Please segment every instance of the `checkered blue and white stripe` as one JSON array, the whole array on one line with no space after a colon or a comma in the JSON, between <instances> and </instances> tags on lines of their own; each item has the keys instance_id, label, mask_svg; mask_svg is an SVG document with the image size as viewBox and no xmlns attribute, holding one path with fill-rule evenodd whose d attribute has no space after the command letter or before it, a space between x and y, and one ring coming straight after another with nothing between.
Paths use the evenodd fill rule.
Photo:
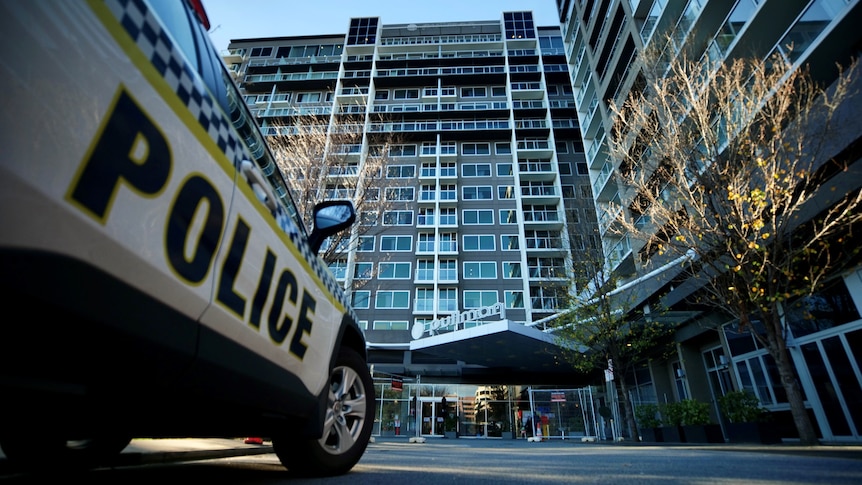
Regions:
<instances>
[{"instance_id":1,"label":"checkered blue and white stripe","mask_svg":"<svg viewBox=\"0 0 862 485\"><path fill-rule=\"evenodd\" d=\"M142 52L146 56L192 114L233 164L237 168L242 159L251 159L249 152L230 125L229 121L223 112L217 106L193 68L187 64L180 50L175 46L154 15L141 0L106 0L106 4L111 11Z\"/></svg>"},{"instance_id":2,"label":"checkered blue and white stripe","mask_svg":"<svg viewBox=\"0 0 862 485\"><path fill-rule=\"evenodd\" d=\"M160 23L142 0L105 0L106 5L139 48L213 140L238 170L244 160L252 160L250 152L232 127L224 112L218 106L195 71L186 61L180 50L176 48ZM279 203L273 214L278 224L286 233L330 293L338 299L344 307L350 309L351 317L358 322L358 318L349 304L347 296L326 267L310 249L305 238Z\"/></svg>"}]
</instances>

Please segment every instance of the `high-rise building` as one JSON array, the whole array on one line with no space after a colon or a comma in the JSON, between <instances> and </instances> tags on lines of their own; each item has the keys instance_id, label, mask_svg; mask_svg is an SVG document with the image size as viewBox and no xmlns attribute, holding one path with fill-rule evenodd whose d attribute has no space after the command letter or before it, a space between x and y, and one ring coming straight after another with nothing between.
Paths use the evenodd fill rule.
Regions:
<instances>
[{"instance_id":1,"label":"high-rise building","mask_svg":"<svg viewBox=\"0 0 862 485\"><path fill-rule=\"evenodd\" d=\"M453 382L502 383L571 382L572 374L554 354L555 339L543 331L543 321L559 312L569 291L572 262L585 248L597 248L596 219L585 158L559 26L535 26L531 12L505 12L497 20L385 25L380 17L352 18L345 34L232 40L226 60L264 132L275 136L283 128L314 119L334 126L349 118L361 124L361 136L349 148L348 167L332 178L358 173L371 152L389 150L379 193L389 202L382 215L361 214L359 225L367 226L345 254L329 264L348 290L369 341L369 359L376 372ZM397 143L381 146L381 136L396 135ZM355 194L332 185L332 194L351 197Z\"/></svg>"},{"instance_id":2,"label":"high-rise building","mask_svg":"<svg viewBox=\"0 0 862 485\"><path fill-rule=\"evenodd\" d=\"M840 65L845 67L862 52L862 4L857 0L557 0L575 99L606 263L628 288L635 288L640 298L624 311L641 309L665 294L681 315L686 305L676 298L653 269L643 267L634 241L620 232L610 230L619 211L629 211L619 176L620 162L608 156L607 146L613 125L610 103L621 104L633 92L645 87L645 70L653 67L640 61L644 52L657 45L664 56L672 57L684 50L691 59L705 58L714 61L748 57L781 59L794 69L806 66L815 79L829 85L837 79ZM735 388L750 391L773 416L775 425L786 439L795 437L787 400L771 356L748 332L738 332L738 321L714 320L718 312L699 311L680 321L676 352L668 361L650 362L632 374L633 400L638 403L662 402L694 398L712 403L710 410L712 421L727 424L715 405L717 399ZM862 268L836 276L822 293L799 301L812 309L804 325L788 316L785 331L798 380L805 395L805 405L816 424L818 435L826 440L862 441L862 415L859 403L862 390L862 348ZM858 190L860 182L860 125L844 129L841 138L829 141L844 148L836 151L836 158L846 165L840 185L849 191ZM845 108L860 113L858 100Z\"/></svg>"}]
</instances>

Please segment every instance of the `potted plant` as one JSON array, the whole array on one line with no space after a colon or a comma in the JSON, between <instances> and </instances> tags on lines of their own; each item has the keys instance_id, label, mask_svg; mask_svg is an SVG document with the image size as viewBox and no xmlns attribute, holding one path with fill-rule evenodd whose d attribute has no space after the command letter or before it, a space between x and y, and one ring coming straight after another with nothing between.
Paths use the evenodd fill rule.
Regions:
<instances>
[{"instance_id":1,"label":"potted plant","mask_svg":"<svg viewBox=\"0 0 862 485\"><path fill-rule=\"evenodd\" d=\"M637 406L635 412L635 416L642 441L659 442L664 441L660 427L662 423L658 416L659 409L657 404L648 403Z\"/></svg>"},{"instance_id":2,"label":"potted plant","mask_svg":"<svg viewBox=\"0 0 862 485\"><path fill-rule=\"evenodd\" d=\"M682 423L682 405L678 402L670 402L659 406L662 415L661 426L657 429L661 432L664 442L683 442L683 436L681 427Z\"/></svg>"},{"instance_id":3,"label":"potted plant","mask_svg":"<svg viewBox=\"0 0 862 485\"><path fill-rule=\"evenodd\" d=\"M683 441L691 443L717 443L724 442L724 438L719 425L710 422L709 409L709 403L689 399L678 402Z\"/></svg>"},{"instance_id":4,"label":"potted plant","mask_svg":"<svg viewBox=\"0 0 862 485\"><path fill-rule=\"evenodd\" d=\"M769 414L767 410L761 407L758 398L748 391L741 390L730 392L718 398L719 409L727 421L725 428L730 442L743 443L759 443L768 444L781 442L780 436L776 429L770 425L768 418Z\"/></svg>"}]
</instances>

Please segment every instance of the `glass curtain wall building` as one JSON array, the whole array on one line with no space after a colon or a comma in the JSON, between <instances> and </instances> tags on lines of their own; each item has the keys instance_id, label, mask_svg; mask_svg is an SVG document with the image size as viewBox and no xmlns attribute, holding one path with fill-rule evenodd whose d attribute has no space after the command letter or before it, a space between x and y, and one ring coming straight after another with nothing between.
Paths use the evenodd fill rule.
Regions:
<instances>
[{"instance_id":1,"label":"glass curtain wall building","mask_svg":"<svg viewBox=\"0 0 862 485\"><path fill-rule=\"evenodd\" d=\"M837 78L836 64L845 66L862 51L862 5L856 0L557 0L570 74L589 173L606 264L643 293L655 297L660 289L654 278L643 278L647 271L640 266L633 240L610 229L617 211L629 210L619 200L625 189L618 182L619 162L607 157L606 142L612 126L608 108L611 101L620 104L631 93L645 85L639 56L647 48L666 41L665 55L685 49L694 55L717 60L748 56L765 58L777 54L794 67L807 66L815 78L828 84ZM819 309L813 321L788 314L790 352L806 398L806 404L823 440L862 441L862 319L862 269L839 276L822 294L812 296L806 307ZM774 415L786 438L793 438L787 403L772 359L749 333L738 334L732 322L722 325L708 322L713 315L701 315L698 321L688 321L677 334L677 354L667 362L651 363L632 376L637 388L632 398L641 403L694 398L712 403L712 421L722 422L715 404L717 398L734 389L751 390ZM859 131L833 142L843 144L849 187L858 187Z\"/></svg>"}]
</instances>

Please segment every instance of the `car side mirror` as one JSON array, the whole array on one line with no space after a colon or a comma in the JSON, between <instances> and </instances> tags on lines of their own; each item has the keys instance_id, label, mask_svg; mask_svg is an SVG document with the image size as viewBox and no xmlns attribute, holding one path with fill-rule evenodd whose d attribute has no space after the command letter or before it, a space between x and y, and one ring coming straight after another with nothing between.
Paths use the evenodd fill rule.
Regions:
<instances>
[{"instance_id":1,"label":"car side mirror","mask_svg":"<svg viewBox=\"0 0 862 485\"><path fill-rule=\"evenodd\" d=\"M356 214L352 202L345 200L332 200L320 202L316 205L313 212L313 218L314 226L308 240L310 246L314 254L318 252L324 240L330 236L337 233L342 230L351 226L356 221Z\"/></svg>"}]
</instances>

